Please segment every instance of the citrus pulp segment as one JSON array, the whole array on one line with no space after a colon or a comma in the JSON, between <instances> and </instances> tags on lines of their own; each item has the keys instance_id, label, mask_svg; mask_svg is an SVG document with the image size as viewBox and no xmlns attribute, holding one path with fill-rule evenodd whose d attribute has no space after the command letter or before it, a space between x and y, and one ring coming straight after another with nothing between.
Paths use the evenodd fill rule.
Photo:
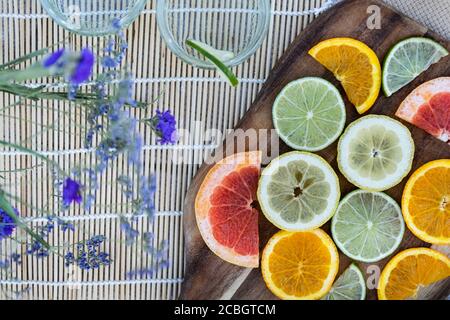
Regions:
<instances>
[{"instance_id":1,"label":"citrus pulp segment","mask_svg":"<svg viewBox=\"0 0 450 320\"><path fill-rule=\"evenodd\" d=\"M378 58L375 52L365 44L360 41L349 38L333 38L321 42L309 51L309 54L334 74L336 78L340 81L351 103L354 104L358 112L362 114L369 110L373 105L378 97L381 86L381 66Z\"/></svg>"},{"instance_id":2,"label":"citrus pulp segment","mask_svg":"<svg viewBox=\"0 0 450 320\"><path fill-rule=\"evenodd\" d=\"M403 193L402 202L402 209L404 218L407 225L413 234L423 241L435 244L450 245L450 159L443 159L430 162L421 167L411 176L406 185Z\"/></svg>"},{"instance_id":3,"label":"citrus pulp segment","mask_svg":"<svg viewBox=\"0 0 450 320\"><path fill-rule=\"evenodd\" d=\"M259 184L257 196L262 211L268 220L281 229L292 231L300 231L318 228L329 220L335 212L340 196L340 188L338 178L332 168L323 158L310 153L294 151L283 155L275 159L263 171Z\"/></svg>"},{"instance_id":4,"label":"citrus pulp segment","mask_svg":"<svg viewBox=\"0 0 450 320\"><path fill-rule=\"evenodd\" d=\"M399 246L402 240L404 232L404 223L399 205L391 198L383 193L357 190L347 195L341 202L332 220L332 235L335 242L339 249L346 255L355 260L369 263L379 261L393 253Z\"/></svg>"},{"instance_id":5,"label":"citrus pulp segment","mask_svg":"<svg viewBox=\"0 0 450 320\"><path fill-rule=\"evenodd\" d=\"M271 238L265 248L262 255L261 265L263 278L268 288L278 297L282 299L297 300L305 300L320 299L330 290L339 268L339 254L331 238L322 229L314 229L316 230L295 233L286 231L280 231Z\"/></svg>"},{"instance_id":6,"label":"citrus pulp segment","mask_svg":"<svg viewBox=\"0 0 450 320\"><path fill-rule=\"evenodd\" d=\"M366 294L366 286L365 281L363 275L361 271L355 264L351 264L338 278L333 285L329 293L321 300L365 300Z\"/></svg>"},{"instance_id":7,"label":"citrus pulp segment","mask_svg":"<svg viewBox=\"0 0 450 320\"><path fill-rule=\"evenodd\" d=\"M402 41L397 44L391 49L386 57L383 68L383 89L386 96L390 96L411 82L432 65L438 62L450 53L441 45L431 39L420 37L414 37Z\"/></svg>"},{"instance_id":8,"label":"citrus pulp segment","mask_svg":"<svg viewBox=\"0 0 450 320\"><path fill-rule=\"evenodd\" d=\"M256 199L257 186L260 173L261 157L261 151L236 154L226 158L217 163L208 173L200 187L195 202L195 210L197 223L201 234L205 242L212 251L221 258L229 262L240 266L257 268L259 263L259 244L258 221L258 212L254 207L253 203Z\"/></svg>"},{"instance_id":9,"label":"citrus pulp segment","mask_svg":"<svg viewBox=\"0 0 450 320\"><path fill-rule=\"evenodd\" d=\"M442 141L450 144L450 77L445 77L432 80L423 84L414 90L401 104L396 114L400 118L424 130Z\"/></svg>"},{"instance_id":10,"label":"citrus pulp segment","mask_svg":"<svg viewBox=\"0 0 450 320\"><path fill-rule=\"evenodd\" d=\"M325 80L318 78L309 77L300 79L287 85L278 96L273 107L273 117L274 125L280 137L283 141L294 149L308 151L318 151L324 149L335 141L343 131L346 118L345 105L339 92L332 84Z\"/></svg>"},{"instance_id":11,"label":"citrus pulp segment","mask_svg":"<svg viewBox=\"0 0 450 320\"><path fill-rule=\"evenodd\" d=\"M378 298L381 300L400 300L417 298L422 288L450 277L450 259L443 254L435 250L427 248L412 248L401 252L388 262L381 274L378 287Z\"/></svg>"},{"instance_id":12,"label":"citrus pulp segment","mask_svg":"<svg viewBox=\"0 0 450 320\"><path fill-rule=\"evenodd\" d=\"M415 147L410 131L401 123L386 116L370 115L359 119L348 126L348 127L340 139L338 147L338 161L339 167L344 176L353 184L364 190L375 191L384 191L398 184L411 170Z\"/></svg>"}]
</instances>

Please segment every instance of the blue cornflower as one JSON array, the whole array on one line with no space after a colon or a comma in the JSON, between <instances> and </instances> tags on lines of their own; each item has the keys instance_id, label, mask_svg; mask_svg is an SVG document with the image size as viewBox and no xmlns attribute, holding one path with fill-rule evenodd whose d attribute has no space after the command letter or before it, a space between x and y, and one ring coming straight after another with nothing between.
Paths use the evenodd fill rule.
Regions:
<instances>
[{"instance_id":1,"label":"blue cornflower","mask_svg":"<svg viewBox=\"0 0 450 320\"><path fill-rule=\"evenodd\" d=\"M46 68L53 66L59 62L65 51L65 50L66 49L62 48L52 54L43 61L43 66Z\"/></svg>"},{"instance_id":2,"label":"blue cornflower","mask_svg":"<svg viewBox=\"0 0 450 320\"><path fill-rule=\"evenodd\" d=\"M0 240L4 239L11 236L16 226L16 225L13 218L2 209L0 207ZM18 212L15 208L14 211L17 216L20 214Z\"/></svg>"},{"instance_id":3,"label":"blue cornflower","mask_svg":"<svg viewBox=\"0 0 450 320\"><path fill-rule=\"evenodd\" d=\"M70 87L71 95L74 96L74 91L76 91L78 85L88 80L92 73L95 60L94 55L90 49L84 48L79 54L71 52L62 48L47 57L42 63L44 68L51 68L54 70L54 74L61 75L66 75L70 83Z\"/></svg>"},{"instance_id":4,"label":"blue cornflower","mask_svg":"<svg viewBox=\"0 0 450 320\"><path fill-rule=\"evenodd\" d=\"M78 85L88 80L92 73L95 59L94 54L87 48L82 49L78 63L73 72L69 78L70 82L75 85Z\"/></svg>"},{"instance_id":5,"label":"blue cornflower","mask_svg":"<svg viewBox=\"0 0 450 320\"><path fill-rule=\"evenodd\" d=\"M67 178L64 183L63 190L63 202L64 206L68 207L72 202L81 203L82 199L81 190L81 185L77 182L71 179L72 178Z\"/></svg>"},{"instance_id":6,"label":"blue cornflower","mask_svg":"<svg viewBox=\"0 0 450 320\"><path fill-rule=\"evenodd\" d=\"M150 121L152 128L158 136L159 138L158 142L164 145L169 144L174 144L178 141L178 136L176 126L176 121L174 117L169 110L162 112L160 110L156 110L156 114Z\"/></svg>"}]
</instances>

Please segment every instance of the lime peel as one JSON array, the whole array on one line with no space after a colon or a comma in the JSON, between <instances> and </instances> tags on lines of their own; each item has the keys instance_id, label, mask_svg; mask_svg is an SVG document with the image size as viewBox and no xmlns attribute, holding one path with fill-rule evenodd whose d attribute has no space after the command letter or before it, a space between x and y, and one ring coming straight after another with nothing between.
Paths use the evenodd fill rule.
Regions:
<instances>
[{"instance_id":1,"label":"lime peel","mask_svg":"<svg viewBox=\"0 0 450 320\"><path fill-rule=\"evenodd\" d=\"M391 48L386 56L383 66L383 75L382 82L384 94L388 97L399 91L408 84L415 80L419 75L427 70L434 64L438 63L441 59L449 55L448 50L435 41L428 38L420 37L412 37L404 40L398 43ZM421 52L426 52L422 56Z\"/></svg>"},{"instance_id":2,"label":"lime peel","mask_svg":"<svg viewBox=\"0 0 450 320\"><path fill-rule=\"evenodd\" d=\"M395 200L383 193L379 192L373 192L357 190L352 192L342 199L336 212L332 220L331 227L332 236L336 245L345 255L354 260L369 263L377 262L389 256L400 246L405 230L405 225L400 207Z\"/></svg>"},{"instance_id":3,"label":"lime peel","mask_svg":"<svg viewBox=\"0 0 450 320\"><path fill-rule=\"evenodd\" d=\"M280 93L275 101L273 109L273 119L274 125L281 139L291 147L297 150L301 150L313 152L322 150L329 146L338 139L344 129L346 118L345 104L337 88L332 84L324 79L313 77L306 77L289 83Z\"/></svg>"},{"instance_id":4,"label":"lime peel","mask_svg":"<svg viewBox=\"0 0 450 320\"><path fill-rule=\"evenodd\" d=\"M235 74L227 67L223 61L229 60L235 56L232 52L218 50L208 45L196 40L188 39L185 43L202 55L207 59L214 65L221 76L224 77L231 86L236 87L239 83L239 81Z\"/></svg>"},{"instance_id":5,"label":"lime peel","mask_svg":"<svg viewBox=\"0 0 450 320\"><path fill-rule=\"evenodd\" d=\"M337 279L329 292L322 300L365 300L366 294L366 286L365 281L363 275L361 271L355 264L351 264Z\"/></svg>"}]
</instances>

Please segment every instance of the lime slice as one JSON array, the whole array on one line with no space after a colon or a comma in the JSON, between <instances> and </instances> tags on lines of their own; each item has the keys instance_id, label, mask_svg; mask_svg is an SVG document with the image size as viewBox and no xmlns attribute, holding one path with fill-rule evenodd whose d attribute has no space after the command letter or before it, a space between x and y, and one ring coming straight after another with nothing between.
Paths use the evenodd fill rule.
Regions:
<instances>
[{"instance_id":1,"label":"lime slice","mask_svg":"<svg viewBox=\"0 0 450 320\"><path fill-rule=\"evenodd\" d=\"M414 37L402 41L394 46L389 52L385 60L383 68L383 89L386 96L390 96L411 82L432 65L436 63L441 59L450 53L445 48L438 43L430 39L419 37Z\"/></svg>"},{"instance_id":2,"label":"lime slice","mask_svg":"<svg viewBox=\"0 0 450 320\"><path fill-rule=\"evenodd\" d=\"M366 296L366 287L364 278L362 273L358 267L354 264L351 264L339 277L335 282L329 292L322 300L364 300Z\"/></svg>"},{"instance_id":3,"label":"lime slice","mask_svg":"<svg viewBox=\"0 0 450 320\"><path fill-rule=\"evenodd\" d=\"M257 195L259 203L264 214L275 226L288 231L300 231L309 230L320 227L330 219L336 210L340 196L340 189L338 177L328 163L322 157L309 153L294 151L283 155L273 160L264 170L260 179Z\"/></svg>"},{"instance_id":4,"label":"lime slice","mask_svg":"<svg viewBox=\"0 0 450 320\"><path fill-rule=\"evenodd\" d=\"M324 79L310 77L297 80L287 85L278 96L274 103L273 112L273 117L274 125L281 139L291 147L298 150L311 151L318 151L323 149L332 144L340 135L344 129L346 118L345 105L339 91L330 83Z\"/></svg>"},{"instance_id":5,"label":"lime slice","mask_svg":"<svg viewBox=\"0 0 450 320\"><path fill-rule=\"evenodd\" d=\"M217 69L219 73L231 86L236 87L239 83L239 81L233 72L228 68L224 62L229 60L234 57L234 53L231 52L218 50L202 42L190 39L186 40L186 44L191 47L197 51L212 63Z\"/></svg>"},{"instance_id":6,"label":"lime slice","mask_svg":"<svg viewBox=\"0 0 450 320\"><path fill-rule=\"evenodd\" d=\"M361 118L349 125L339 141L338 150L338 163L341 171L348 181L362 189L373 191L384 191L398 184L411 170L415 147L411 134L407 127L395 120L385 116L372 115Z\"/></svg>"},{"instance_id":7,"label":"lime slice","mask_svg":"<svg viewBox=\"0 0 450 320\"><path fill-rule=\"evenodd\" d=\"M332 221L331 229L333 238L336 244L343 253L354 260L366 262L376 262L392 254L398 247L402 240L404 232L404 223L399 205L391 198L384 193L356 190L348 195L341 201Z\"/></svg>"}]
</instances>

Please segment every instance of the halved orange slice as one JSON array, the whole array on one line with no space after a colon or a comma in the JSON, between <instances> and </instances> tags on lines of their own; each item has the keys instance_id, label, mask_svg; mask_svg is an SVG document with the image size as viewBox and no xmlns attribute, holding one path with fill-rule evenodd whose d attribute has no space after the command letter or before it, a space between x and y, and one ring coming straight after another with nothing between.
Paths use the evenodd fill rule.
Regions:
<instances>
[{"instance_id":1,"label":"halved orange slice","mask_svg":"<svg viewBox=\"0 0 450 320\"><path fill-rule=\"evenodd\" d=\"M380 277L378 289L378 298L381 300L401 300L413 298L417 298L421 289L434 283L445 279L450 276L450 259L440 252L427 248L413 248L401 252L389 261L382 272Z\"/></svg>"},{"instance_id":2,"label":"halved orange slice","mask_svg":"<svg viewBox=\"0 0 450 320\"><path fill-rule=\"evenodd\" d=\"M373 105L378 97L381 87L381 67L380 62L375 52L365 44L357 40L350 38L334 38L328 40L322 41L310 50L309 54L334 74L336 78L340 81L351 103L354 104L358 112L362 114L369 110Z\"/></svg>"},{"instance_id":3,"label":"halved orange slice","mask_svg":"<svg viewBox=\"0 0 450 320\"><path fill-rule=\"evenodd\" d=\"M256 268L259 264L259 252L258 211L252 206L255 199L260 173L261 153L260 151L235 154L220 161L210 170L199 189L195 203L195 210L198 227L205 242L214 253L221 258L233 264L245 267Z\"/></svg>"},{"instance_id":4,"label":"halved orange slice","mask_svg":"<svg viewBox=\"0 0 450 320\"><path fill-rule=\"evenodd\" d=\"M297 300L308 300L319 299L326 295L331 288L339 268L339 257L337 249L330 237L322 229L314 229L316 230L301 232L295 232L281 231L275 234L269 241L264 250L261 263L263 278L268 288L277 296L282 299Z\"/></svg>"},{"instance_id":5,"label":"halved orange slice","mask_svg":"<svg viewBox=\"0 0 450 320\"><path fill-rule=\"evenodd\" d=\"M445 159L430 162L418 169L410 178L405 187L402 198L402 212L406 223L411 232L423 241L435 244L450 244L450 159Z\"/></svg>"},{"instance_id":6,"label":"halved orange slice","mask_svg":"<svg viewBox=\"0 0 450 320\"><path fill-rule=\"evenodd\" d=\"M442 77L426 82L414 90L401 104L396 114L400 118L424 130L428 133L441 140L450 144L450 77Z\"/></svg>"}]
</instances>

